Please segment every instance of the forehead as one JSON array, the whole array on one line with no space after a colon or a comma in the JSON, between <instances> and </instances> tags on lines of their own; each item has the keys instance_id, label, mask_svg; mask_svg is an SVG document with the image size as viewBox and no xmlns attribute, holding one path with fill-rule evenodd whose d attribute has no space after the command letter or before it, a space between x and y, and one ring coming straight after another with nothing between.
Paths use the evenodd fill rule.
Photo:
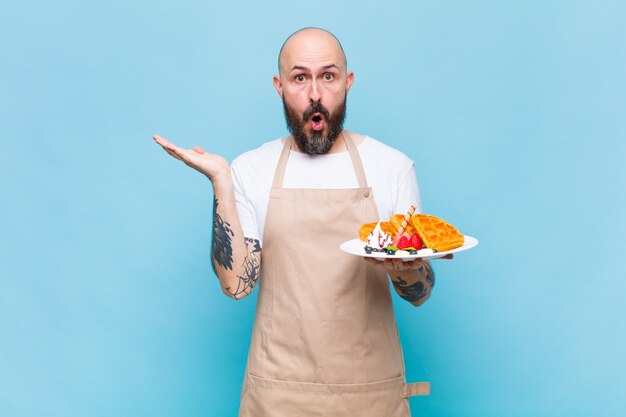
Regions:
<instances>
[{"instance_id":1,"label":"forehead","mask_svg":"<svg viewBox=\"0 0 626 417\"><path fill-rule=\"evenodd\" d=\"M345 59L343 51L338 41L330 34L320 30L311 30L297 33L291 36L284 44L279 57L279 68L281 72L287 72L296 66L302 66L314 69L334 64L342 70L345 70Z\"/></svg>"}]
</instances>

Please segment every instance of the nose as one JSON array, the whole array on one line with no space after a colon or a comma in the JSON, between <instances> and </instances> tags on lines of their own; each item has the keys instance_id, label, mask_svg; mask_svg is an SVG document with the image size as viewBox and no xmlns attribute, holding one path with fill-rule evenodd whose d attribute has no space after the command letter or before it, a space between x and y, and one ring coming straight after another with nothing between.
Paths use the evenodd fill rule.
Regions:
<instances>
[{"instance_id":1,"label":"nose","mask_svg":"<svg viewBox=\"0 0 626 417\"><path fill-rule=\"evenodd\" d=\"M318 102L320 101L321 97L320 91L319 91L316 80L313 80L311 84L310 85L309 95L309 99L311 103Z\"/></svg>"}]
</instances>

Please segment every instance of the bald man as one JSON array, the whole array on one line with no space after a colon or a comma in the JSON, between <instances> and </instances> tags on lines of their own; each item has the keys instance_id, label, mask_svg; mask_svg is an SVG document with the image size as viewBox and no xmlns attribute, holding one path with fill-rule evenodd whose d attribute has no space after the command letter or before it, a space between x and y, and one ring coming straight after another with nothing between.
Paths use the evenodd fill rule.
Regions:
<instances>
[{"instance_id":1,"label":"bald man","mask_svg":"<svg viewBox=\"0 0 626 417\"><path fill-rule=\"evenodd\" d=\"M341 44L333 34L319 28L305 28L289 36L279 52L279 73L273 79L274 86L282 101L290 136L270 141L236 158L230 166L225 159L196 147L190 150L180 148L158 135L153 138L171 155L207 176L212 181L214 196L212 263L224 294L235 299L249 295L259 281L259 297L238 415L243 417L312 416L406 417L410 415L407 396L428 394L428 383L406 384L402 353L392 306L389 279L400 296L415 306L421 305L429 296L434 283L434 274L428 262L375 261L345 254L338 249L341 243L355 237L361 224L387 219L394 213L404 213L412 204L420 211L419 193L413 162L402 153L373 138L343 129L347 95L354 81Z\"/></svg>"}]
</instances>

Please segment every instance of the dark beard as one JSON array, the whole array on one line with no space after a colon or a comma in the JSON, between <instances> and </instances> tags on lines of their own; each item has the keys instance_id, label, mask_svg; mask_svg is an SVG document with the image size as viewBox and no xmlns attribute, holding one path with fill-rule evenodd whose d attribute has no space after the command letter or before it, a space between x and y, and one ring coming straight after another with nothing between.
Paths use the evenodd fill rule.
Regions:
<instances>
[{"instance_id":1,"label":"dark beard","mask_svg":"<svg viewBox=\"0 0 626 417\"><path fill-rule=\"evenodd\" d=\"M330 115L328 110L318 102L309 106L302 116L298 115L295 111L288 106L283 97L283 105L287 126L290 132L294 137L300 151L310 155L321 154L328 153L336 139L343 129L343 124L346 114L346 105L347 93L342 104L340 104L336 112ZM324 116L324 120L328 133L325 137L322 131L313 131L312 137L308 137L305 132L305 128L309 122L310 116L317 112Z\"/></svg>"}]
</instances>

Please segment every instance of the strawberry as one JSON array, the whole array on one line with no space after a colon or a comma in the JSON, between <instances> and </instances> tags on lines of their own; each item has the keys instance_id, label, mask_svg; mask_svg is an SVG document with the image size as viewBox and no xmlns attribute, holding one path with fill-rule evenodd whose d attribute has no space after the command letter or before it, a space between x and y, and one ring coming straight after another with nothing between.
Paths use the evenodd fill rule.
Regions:
<instances>
[{"instance_id":1,"label":"strawberry","mask_svg":"<svg viewBox=\"0 0 626 417\"><path fill-rule=\"evenodd\" d=\"M406 236L402 236L397 245L398 249L402 249L406 248L410 246L409 241L409 240Z\"/></svg>"},{"instance_id":2,"label":"strawberry","mask_svg":"<svg viewBox=\"0 0 626 417\"><path fill-rule=\"evenodd\" d=\"M409 245L417 250L421 249L422 247L422 242L418 234L417 233L413 233L410 238Z\"/></svg>"},{"instance_id":3,"label":"strawberry","mask_svg":"<svg viewBox=\"0 0 626 417\"><path fill-rule=\"evenodd\" d=\"M400 234L395 234L392 240L391 246L399 247L398 246L399 242L402 237L402 235Z\"/></svg>"}]
</instances>

